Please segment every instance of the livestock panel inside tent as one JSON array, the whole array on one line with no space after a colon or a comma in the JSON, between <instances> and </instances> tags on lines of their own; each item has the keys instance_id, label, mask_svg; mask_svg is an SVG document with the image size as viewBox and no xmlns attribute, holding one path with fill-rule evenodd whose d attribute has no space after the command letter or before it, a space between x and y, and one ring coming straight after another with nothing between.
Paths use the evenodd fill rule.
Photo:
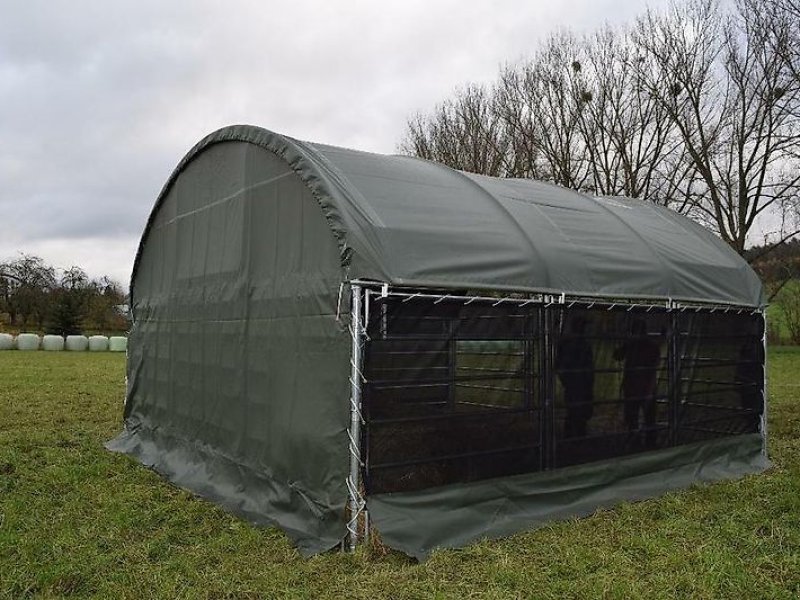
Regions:
<instances>
[{"instance_id":1,"label":"livestock panel inside tent","mask_svg":"<svg viewBox=\"0 0 800 600\"><path fill-rule=\"evenodd\" d=\"M573 301L563 299L483 298L465 293L434 294L417 291L384 294L366 291L363 409L364 482L367 493L385 494L563 468L719 438L759 433L763 408L763 318L758 311L647 304Z\"/></svg>"},{"instance_id":2,"label":"livestock panel inside tent","mask_svg":"<svg viewBox=\"0 0 800 600\"><path fill-rule=\"evenodd\" d=\"M714 311L695 308L691 310L628 306L562 309L556 312L555 358L552 371L555 381L553 421L553 467L561 467L723 437L759 432L763 401L762 316L755 311Z\"/></svg>"},{"instance_id":3,"label":"livestock panel inside tent","mask_svg":"<svg viewBox=\"0 0 800 600\"><path fill-rule=\"evenodd\" d=\"M494 306L485 302L466 303L462 300L391 297L383 299L373 298L368 322L365 361L364 412L368 425L365 430L366 490L380 492L404 491L543 469L542 371L543 363L542 311L538 307L513 304Z\"/></svg>"}]
</instances>

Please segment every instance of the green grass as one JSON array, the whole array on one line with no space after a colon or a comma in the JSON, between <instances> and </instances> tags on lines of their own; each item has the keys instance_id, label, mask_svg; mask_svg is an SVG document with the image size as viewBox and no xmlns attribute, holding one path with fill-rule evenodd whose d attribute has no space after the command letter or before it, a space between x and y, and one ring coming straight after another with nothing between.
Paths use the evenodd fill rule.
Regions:
<instances>
[{"instance_id":1,"label":"green grass","mask_svg":"<svg viewBox=\"0 0 800 600\"><path fill-rule=\"evenodd\" d=\"M782 289L769 305L766 312L768 323L773 337L776 336L783 343L791 343L791 333L786 321L786 317L783 310L784 304L794 302L800 292L800 280L791 280L785 284Z\"/></svg>"},{"instance_id":2,"label":"green grass","mask_svg":"<svg viewBox=\"0 0 800 600\"><path fill-rule=\"evenodd\" d=\"M800 596L800 386L800 348L774 348L769 355L771 450L776 467L766 474L667 495L656 500L620 506L577 521L561 522L504 540L479 543L462 550L437 552L421 565L398 554L362 549L352 555L335 552L302 560L280 531L257 529L172 486L128 458L105 451L101 445L119 430L124 380L124 356L112 354L0 352L0 598L91 596L102 598L590 598L795 598Z\"/></svg>"}]
</instances>

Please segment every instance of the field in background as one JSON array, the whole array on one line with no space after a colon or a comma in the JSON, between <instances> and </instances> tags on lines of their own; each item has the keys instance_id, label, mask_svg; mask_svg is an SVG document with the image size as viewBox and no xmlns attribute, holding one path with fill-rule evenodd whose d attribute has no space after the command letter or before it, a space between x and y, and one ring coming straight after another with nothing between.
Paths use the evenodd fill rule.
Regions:
<instances>
[{"instance_id":1,"label":"field in background","mask_svg":"<svg viewBox=\"0 0 800 600\"><path fill-rule=\"evenodd\" d=\"M775 347L769 355L771 453L776 466L767 474L675 493L656 500L619 506L582 520L563 522L504 540L481 543L462 550L437 552L427 563L418 564L397 553L384 554L377 549L362 549L353 555L334 552L308 560L301 559L279 531L257 529L172 486L126 457L108 453L101 445L119 430L124 383L124 354L0 352L0 598L91 596L106 598L476 598L698 597L741 598L797 598L800 592L800 348Z\"/></svg>"},{"instance_id":2,"label":"field in background","mask_svg":"<svg viewBox=\"0 0 800 600\"><path fill-rule=\"evenodd\" d=\"M771 302L767 308L767 318L769 326L769 332L772 343L792 343L791 338L791 332L787 320L796 317L800 309L797 302L800 301L800 280L792 280L785 284L776 297ZM788 308L793 313L789 315L785 313Z\"/></svg>"}]
</instances>

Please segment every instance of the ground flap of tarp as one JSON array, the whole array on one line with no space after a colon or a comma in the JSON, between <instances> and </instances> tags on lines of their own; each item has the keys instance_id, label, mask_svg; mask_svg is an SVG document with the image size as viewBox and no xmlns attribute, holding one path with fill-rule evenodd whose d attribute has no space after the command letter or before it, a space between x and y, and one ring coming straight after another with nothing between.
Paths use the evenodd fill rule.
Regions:
<instances>
[{"instance_id":1,"label":"ground flap of tarp","mask_svg":"<svg viewBox=\"0 0 800 600\"><path fill-rule=\"evenodd\" d=\"M282 484L244 465L235 463L228 458L177 439L142 427L128 428L104 445L108 450L129 455L166 478L175 485L213 502L251 523L261 526L275 526L283 530L294 543L301 554L306 557L329 550L340 543L345 534L344 501L338 506L323 506L317 501L311 503L306 493L299 493L295 483Z\"/></svg>"},{"instance_id":2,"label":"ground flap of tarp","mask_svg":"<svg viewBox=\"0 0 800 600\"><path fill-rule=\"evenodd\" d=\"M588 515L597 509L626 501L642 500L697 483L730 479L762 471L771 465L762 452L762 437L758 433L689 445L601 462L550 471L434 488L412 492L382 494L368 497L367 504L372 522L385 544L419 559L426 559L433 549L460 547L483 538L498 538L539 526L553 520Z\"/></svg>"}]
</instances>

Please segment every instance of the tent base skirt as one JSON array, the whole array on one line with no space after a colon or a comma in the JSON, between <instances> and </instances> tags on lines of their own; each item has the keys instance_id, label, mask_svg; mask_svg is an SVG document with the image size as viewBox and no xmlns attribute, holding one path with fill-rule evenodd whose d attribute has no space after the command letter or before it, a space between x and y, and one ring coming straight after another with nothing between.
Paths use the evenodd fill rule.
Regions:
<instances>
[{"instance_id":1,"label":"tent base skirt","mask_svg":"<svg viewBox=\"0 0 800 600\"><path fill-rule=\"evenodd\" d=\"M128 426L115 438L105 444L108 450L130 455L144 465L151 468L177 486L212 502L258 526L275 526L283 530L305 557L329 550L341 543L345 535L344 509L345 495L335 505L325 506L314 500L295 484L279 482L251 468L198 445L140 426Z\"/></svg>"},{"instance_id":2,"label":"tent base skirt","mask_svg":"<svg viewBox=\"0 0 800 600\"><path fill-rule=\"evenodd\" d=\"M534 528L555 520L589 515L599 508L612 506L621 502L643 500L695 484L731 479L763 471L771 466L763 451L763 437L759 434L748 434L657 451L557 470L434 488L412 492L391 493L369 496L367 504L372 522L385 544L422 560L437 548L457 548L485 538L498 538Z\"/></svg>"}]
</instances>

